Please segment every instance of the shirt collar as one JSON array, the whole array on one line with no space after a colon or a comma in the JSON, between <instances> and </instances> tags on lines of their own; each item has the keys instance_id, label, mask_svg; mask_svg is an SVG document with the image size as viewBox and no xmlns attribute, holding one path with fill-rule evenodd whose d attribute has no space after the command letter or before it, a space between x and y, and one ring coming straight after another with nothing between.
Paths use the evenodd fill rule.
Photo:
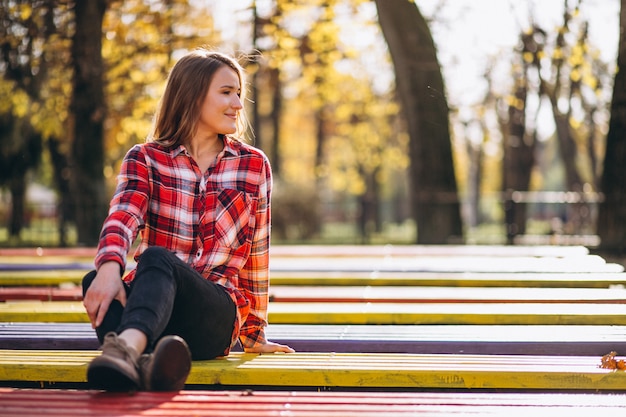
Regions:
<instances>
[{"instance_id":1,"label":"shirt collar","mask_svg":"<svg viewBox=\"0 0 626 417\"><path fill-rule=\"evenodd\" d=\"M236 141L228 136L224 135L222 136L224 143L224 152L229 153L233 155L237 155L238 153L237 149L234 145ZM172 157L176 157L182 153L186 153L186 147L182 144L174 148L170 151Z\"/></svg>"}]
</instances>

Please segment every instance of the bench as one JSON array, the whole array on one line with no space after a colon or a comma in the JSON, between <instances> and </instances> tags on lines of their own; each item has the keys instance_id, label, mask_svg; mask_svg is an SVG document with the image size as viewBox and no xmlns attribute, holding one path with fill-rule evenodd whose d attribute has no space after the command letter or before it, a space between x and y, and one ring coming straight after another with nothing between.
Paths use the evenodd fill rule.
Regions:
<instances>
[{"instance_id":1,"label":"bench","mask_svg":"<svg viewBox=\"0 0 626 417\"><path fill-rule=\"evenodd\" d=\"M232 353L226 358L194 362L187 383L192 386L244 387L250 389L257 387L275 388L280 387L335 388L418 389L471 389L576 390L626 390L626 372L599 368L602 358L593 356L476 355L444 355L333 353L258 354ZM96 351L34 350L0 350L0 381L51 383L85 383L86 369L88 362L100 353Z\"/></svg>"},{"instance_id":2,"label":"bench","mask_svg":"<svg viewBox=\"0 0 626 417\"><path fill-rule=\"evenodd\" d=\"M364 256L357 255L340 257L324 256L272 256L270 262L270 268L275 271L374 271L397 272L427 272L431 271L444 272L624 272L623 266L613 263L607 263L602 257L595 255L586 255L578 257L554 257L508 256L489 257L481 256ZM0 270L5 271L66 270L74 270L87 271L93 268L91 263L42 262L41 260L34 259L23 263L7 261L0 263Z\"/></svg>"},{"instance_id":3,"label":"bench","mask_svg":"<svg viewBox=\"0 0 626 417\"><path fill-rule=\"evenodd\" d=\"M309 271L270 271L270 285L340 286L422 286L469 287L541 287L564 288L606 288L618 286L626 286L626 273L579 273L575 272L563 273L521 273L510 272L506 273L480 272L399 272L363 271L359 272L337 271L331 272ZM0 287L19 286L56 286L79 285L86 271L70 270L44 271L0 271Z\"/></svg>"},{"instance_id":4,"label":"bench","mask_svg":"<svg viewBox=\"0 0 626 417\"><path fill-rule=\"evenodd\" d=\"M312 303L270 303L268 310L268 319L270 323L281 324L462 324L485 325L492 324L515 325L626 325L626 304L528 303L431 303L425 304L403 303ZM0 304L0 322L89 322L81 302L59 301L52 302L30 301L13 301Z\"/></svg>"},{"instance_id":5,"label":"bench","mask_svg":"<svg viewBox=\"0 0 626 417\"><path fill-rule=\"evenodd\" d=\"M363 257L359 256L335 258L331 257L272 257L270 263L270 269L274 271L298 271L331 272L340 271L363 272L487 272L532 272L551 273L574 272L579 273L594 272L598 273L609 272L624 272L624 267L618 264L606 262L602 257L595 255L587 255L580 257L568 257L564 258L548 257L532 257L522 256L500 257L443 256L431 257L404 256L384 257Z\"/></svg>"},{"instance_id":6,"label":"bench","mask_svg":"<svg viewBox=\"0 0 626 417\"><path fill-rule=\"evenodd\" d=\"M565 393L457 392L380 392L305 391L215 390L188 390L175 393L139 392L133 394L123 393L102 393L97 391L58 389L51 390L37 389L0 388L0 409L14 416L29 417L66 416L69 409L73 416L114 415L123 415L127 417L186 415L204 415L218 417L264 417L284 415L315 417L341 416L378 417L391 414L395 416L472 415L486 416L503 415L514 416L543 415L547 412L553 416L620 416L626 406L626 394L606 393L589 394L576 392Z\"/></svg>"},{"instance_id":7,"label":"bench","mask_svg":"<svg viewBox=\"0 0 626 417\"><path fill-rule=\"evenodd\" d=\"M57 301L78 301L82 300L82 290L79 286L74 286L70 288L46 287L36 287L0 287L0 301L3 302L7 301L24 300Z\"/></svg>"},{"instance_id":8,"label":"bench","mask_svg":"<svg viewBox=\"0 0 626 417\"><path fill-rule=\"evenodd\" d=\"M487 288L481 287L440 287L384 286L286 286L274 285L269 288L270 300L277 302L290 302L294 303L315 302L333 302L350 303L357 302L380 303L538 303L626 303L626 289L622 288L518 288L496 287ZM0 298L3 292L0 288Z\"/></svg>"},{"instance_id":9,"label":"bench","mask_svg":"<svg viewBox=\"0 0 626 417\"><path fill-rule=\"evenodd\" d=\"M265 331L270 340L286 344L301 352L387 353L444 354L499 354L581 356L601 356L611 351L620 351L626 344L626 326L597 326L537 325L533 326L515 325L311 325L270 324ZM98 349L99 345L93 329L86 323L0 323L0 349L52 349L81 350Z\"/></svg>"},{"instance_id":10,"label":"bench","mask_svg":"<svg viewBox=\"0 0 626 417\"><path fill-rule=\"evenodd\" d=\"M342 256L353 256L357 254L363 256L447 256L451 255L480 256L531 256L576 257L588 255L589 251L586 247L578 245L567 246L547 245L398 245L387 244L383 245L271 245L272 256L327 256L331 257ZM96 254L96 248L77 247L73 248L0 248L0 257L21 261L26 258L37 259L92 260Z\"/></svg>"},{"instance_id":11,"label":"bench","mask_svg":"<svg viewBox=\"0 0 626 417\"><path fill-rule=\"evenodd\" d=\"M445 287L369 286L282 286L274 285L269 288L270 300L276 302L350 302L451 303L527 303L531 302L552 303L626 303L626 289L622 288L515 288ZM82 301L82 289L77 286L70 288L44 287L0 287L0 301L23 300L58 301Z\"/></svg>"},{"instance_id":12,"label":"bench","mask_svg":"<svg viewBox=\"0 0 626 417\"><path fill-rule=\"evenodd\" d=\"M312 256L333 257L349 257L360 256L364 257L395 256L421 256L425 257L448 256L493 257L510 257L514 256L537 257L582 257L590 254L589 249L584 246L576 245L568 246L546 245L395 245L390 244L386 245L272 245L271 250L272 257L308 257Z\"/></svg>"}]
</instances>

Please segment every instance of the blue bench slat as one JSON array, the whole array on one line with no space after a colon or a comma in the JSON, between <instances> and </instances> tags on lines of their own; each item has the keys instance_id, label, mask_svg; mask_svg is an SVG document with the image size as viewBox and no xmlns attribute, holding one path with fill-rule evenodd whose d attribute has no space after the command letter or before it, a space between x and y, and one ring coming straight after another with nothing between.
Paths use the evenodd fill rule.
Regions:
<instances>
[{"instance_id":1,"label":"blue bench slat","mask_svg":"<svg viewBox=\"0 0 626 417\"><path fill-rule=\"evenodd\" d=\"M419 325L288 325L270 324L267 329L267 335L270 340L288 344L301 352L390 353L510 354L555 355L590 355L601 356L613 350L621 351L626 344L626 326L569 326L465 325ZM88 323L0 323L0 349L72 349L81 350L98 349L99 345L94 332Z\"/></svg>"}]
</instances>

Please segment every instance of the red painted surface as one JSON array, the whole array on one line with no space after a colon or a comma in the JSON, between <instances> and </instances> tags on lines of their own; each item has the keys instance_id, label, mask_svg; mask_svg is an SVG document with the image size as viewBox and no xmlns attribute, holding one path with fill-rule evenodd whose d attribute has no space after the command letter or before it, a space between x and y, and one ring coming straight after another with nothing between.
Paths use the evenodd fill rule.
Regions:
<instances>
[{"instance_id":1,"label":"red painted surface","mask_svg":"<svg viewBox=\"0 0 626 417\"><path fill-rule=\"evenodd\" d=\"M597 413L614 413L626 406L626 394L552 394L472 393L326 392L288 391L183 391L176 393L108 393L81 390L29 389L0 388L0 416L40 417L95 416L227 416L232 417L295 416L325 417L344 416L370 417L418 415L422 416L445 415L512 415L509 413L539 413L546 412L550 415L571 415L583 409L588 416Z\"/></svg>"}]
</instances>

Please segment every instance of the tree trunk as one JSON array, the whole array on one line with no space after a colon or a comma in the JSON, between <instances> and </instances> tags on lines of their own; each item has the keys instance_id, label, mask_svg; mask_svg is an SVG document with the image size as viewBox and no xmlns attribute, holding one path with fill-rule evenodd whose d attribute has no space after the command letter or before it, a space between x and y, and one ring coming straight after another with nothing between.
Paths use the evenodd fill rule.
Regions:
<instances>
[{"instance_id":1,"label":"tree trunk","mask_svg":"<svg viewBox=\"0 0 626 417\"><path fill-rule=\"evenodd\" d=\"M20 234L26 223L26 182L25 175L21 175L10 178L9 185L12 203L11 208L11 213L9 225L9 236L15 240L20 240Z\"/></svg>"},{"instance_id":2,"label":"tree trunk","mask_svg":"<svg viewBox=\"0 0 626 417\"><path fill-rule=\"evenodd\" d=\"M269 69L269 74L271 90L273 95L272 100L272 107L270 116L272 128L272 141L271 152L272 170L277 177L280 177L282 173L282 162L280 157L281 153L280 138L280 122L282 118L283 96L282 91L282 87L280 79L280 70L276 68Z\"/></svg>"},{"instance_id":3,"label":"tree trunk","mask_svg":"<svg viewBox=\"0 0 626 417\"><path fill-rule=\"evenodd\" d=\"M251 116L252 114L251 126L254 133L254 144L261 149L266 149L263 142L262 125L259 108L260 98L260 90L259 86L261 82L263 73L261 56L258 52L250 56L253 60L250 64L254 65L254 71L252 76L252 80L250 88L252 104L251 107ZM251 7L253 16L252 43L254 46L255 50L258 50L257 41L262 26L259 21L259 17L257 12L256 1L253 1Z\"/></svg>"},{"instance_id":4,"label":"tree trunk","mask_svg":"<svg viewBox=\"0 0 626 417\"><path fill-rule=\"evenodd\" d=\"M435 45L426 21L415 4L405 0L376 0L379 22L388 45L395 69L397 90L407 123L410 140L410 166L412 211L418 228L417 243L424 244L444 244L462 239L462 226L452 154L449 127L449 113L440 66L437 59Z\"/></svg>"},{"instance_id":5,"label":"tree trunk","mask_svg":"<svg viewBox=\"0 0 626 417\"><path fill-rule=\"evenodd\" d=\"M68 176L69 170L68 163L66 155L62 153L60 149L61 145L57 138L52 137L48 139L48 148L52 164L54 181L59 192L58 219L59 244L62 248L68 246L67 226L70 219L74 219L75 215L72 211L71 201L72 201L70 184Z\"/></svg>"},{"instance_id":6,"label":"tree trunk","mask_svg":"<svg viewBox=\"0 0 626 417\"><path fill-rule=\"evenodd\" d=\"M505 211L506 235L508 244L514 243L515 236L525 234L526 228L526 203L518 204L513 200L513 191L528 191L532 169L534 165L534 153L536 141L534 134L529 135L526 131L526 111L527 85L525 80L517 86L515 93L516 102L523 104L521 106L509 105L508 112L507 131L503 142L502 187L505 197L504 207Z\"/></svg>"},{"instance_id":7,"label":"tree trunk","mask_svg":"<svg viewBox=\"0 0 626 417\"><path fill-rule=\"evenodd\" d=\"M75 32L73 37L72 54L74 75L71 107L74 126L73 130L74 138L72 152L72 185L79 245L97 245L102 223L106 215L108 202L105 188L103 171L104 165L104 124L106 110L103 79L104 67L101 53L102 39L102 23L107 4L106 0L77 1L74 5L75 15Z\"/></svg>"},{"instance_id":8,"label":"tree trunk","mask_svg":"<svg viewBox=\"0 0 626 417\"><path fill-rule=\"evenodd\" d=\"M602 250L623 254L626 248L626 177L624 173L624 167L626 163L626 30L626 0L621 0L620 21L620 32L617 63L618 71L615 76L611 109L611 116L607 138L603 172L601 183L601 190L604 195L604 200L599 206L598 233L601 240L600 246Z\"/></svg>"},{"instance_id":9,"label":"tree trunk","mask_svg":"<svg viewBox=\"0 0 626 417\"><path fill-rule=\"evenodd\" d=\"M566 185L568 191L582 191L583 182L579 173L576 163L578 156L578 152L576 148L576 142L572 134L570 126L571 109L566 113L560 112L558 106L558 97L550 95L550 100L555 123L560 155L564 165Z\"/></svg>"}]
</instances>

